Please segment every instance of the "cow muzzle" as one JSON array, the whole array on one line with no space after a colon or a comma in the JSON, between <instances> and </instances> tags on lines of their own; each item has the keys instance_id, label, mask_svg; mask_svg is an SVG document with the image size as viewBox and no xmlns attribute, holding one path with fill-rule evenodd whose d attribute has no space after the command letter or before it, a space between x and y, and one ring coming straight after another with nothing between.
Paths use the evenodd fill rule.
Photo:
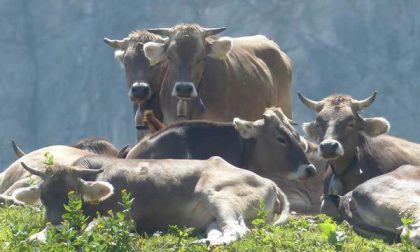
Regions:
<instances>
[{"instance_id":1,"label":"cow muzzle","mask_svg":"<svg viewBox=\"0 0 420 252\"><path fill-rule=\"evenodd\" d=\"M198 96L197 91L193 83L191 82L176 82L172 92L172 96L175 96L181 99L188 99L193 98Z\"/></svg>"},{"instance_id":2,"label":"cow muzzle","mask_svg":"<svg viewBox=\"0 0 420 252\"><path fill-rule=\"evenodd\" d=\"M327 140L323 140L320 144L319 149L321 156L325 159L331 160L336 159L344 155L344 150L340 142L337 141L332 139L325 139Z\"/></svg>"},{"instance_id":3,"label":"cow muzzle","mask_svg":"<svg viewBox=\"0 0 420 252\"><path fill-rule=\"evenodd\" d=\"M299 165L296 171L292 173L287 176L288 179L293 180L299 179L300 180L304 180L311 177L315 176L317 173L316 167L312 164L302 164L300 165Z\"/></svg>"},{"instance_id":4,"label":"cow muzzle","mask_svg":"<svg viewBox=\"0 0 420 252\"><path fill-rule=\"evenodd\" d=\"M135 82L131 87L128 95L132 102L139 103L141 103L149 99L151 95L151 90L150 85L144 82Z\"/></svg>"}]
</instances>

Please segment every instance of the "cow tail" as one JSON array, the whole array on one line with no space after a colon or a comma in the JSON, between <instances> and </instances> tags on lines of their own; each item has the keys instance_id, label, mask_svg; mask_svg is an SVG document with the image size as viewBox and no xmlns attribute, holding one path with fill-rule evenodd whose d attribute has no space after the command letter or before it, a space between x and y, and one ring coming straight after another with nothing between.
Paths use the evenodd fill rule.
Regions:
<instances>
[{"instance_id":1,"label":"cow tail","mask_svg":"<svg viewBox=\"0 0 420 252\"><path fill-rule=\"evenodd\" d=\"M287 198L287 197L281 189L276 185L275 184L276 192L276 198L274 208L274 213L279 214L279 217L274 221L274 225L281 225L287 222L289 216L290 208L290 204Z\"/></svg>"}]
</instances>

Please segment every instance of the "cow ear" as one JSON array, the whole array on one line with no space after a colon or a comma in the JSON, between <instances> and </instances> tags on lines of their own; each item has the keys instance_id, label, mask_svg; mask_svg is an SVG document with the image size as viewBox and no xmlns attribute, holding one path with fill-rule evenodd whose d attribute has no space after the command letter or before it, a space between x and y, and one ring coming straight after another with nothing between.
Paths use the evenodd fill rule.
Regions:
<instances>
[{"instance_id":1,"label":"cow ear","mask_svg":"<svg viewBox=\"0 0 420 252\"><path fill-rule=\"evenodd\" d=\"M148 42L146 43L145 43L143 48L145 55L149 60L150 61L150 65L155 65L160 62L166 59L167 58L166 53L165 47L165 43Z\"/></svg>"},{"instance_id":2,"label":"cow ear","mask_svg":"<svg viewBox=\"0 0 420 252\"><path fill-rule=\"evenodd\" d=\"M318 137L317 135L317 131L315 126L315 122L307 122L302 124L302 128L305 133L305 134L310 140L315 141L316 141Z\"/></svg>"},{"instance_id":3,"label":"cow ear","mask_svg":"<svg viewBox=\"0 0 420 252\"><path fill-rule=\"evenodd\" d=\"M123 50L117 49L116 51L115 49L114 56L121 64L123 64L123 62L125 51Z\"/></svg>"},{"instance_id":4,"label":"cow ear","mask_svg":"<svg viewBox=\"0 0 420 252\"><path fill-rule=\"evenodd\" d=\"M236 117L236 118L233 119L233 123L235 128L241 136L242 137L246 139L254 138L258 136L258 132L259 128L255 123L250 121L242 120Z\"/></svg>"},{"instance_id":5,"label":"cow ear","mask_svg":"<svg viewBox=\"0 0 420 252\"><path fill-rule=\"evenodd\" d=\"M13 193L12 196L13 199L19 202L22 202L28 205L37 205L41 203L40 198L40 190L39 185L35 185L35 186L28 187L16 189Z\"/></svg>"},{"instance_id":6,"label":"cow ear","mask_svg":"<svg viewBox=\"0 0 420 252\"><path fill-rule=\"evenodd\" d=\"M84 201L89 202L100 202L108 198L113 195L114 191L114 187L109 183L104 181L84 181L83 179L79 179L80 187L80 193L82 196Z\"/></svg>"},{"instance_id":7,"label":"cow ear","mask_svg":"<svg viewBox=\"0 0 420 252\"><path fill-rule=\"evenodd\" d=\"M390 130L390 125L389 121L384 118L380 117L376 117L372 118L365 118L363 124L363 130L368 136L373 137L386 133Z\"/></svg>"},{"instance_id":8,"label":"cow ear","mask_svg":"<svg viewBox=\"0 0 420 252\"><path fill-rule=\"evenodd\" d=\"M210 43L210 50L208 54L209 57L215 58L220 60L224 60L226 59L228 54L232 48L233 45L232 40L232 39L228 37L222 37Z\"/></svg>"}]
</instances>

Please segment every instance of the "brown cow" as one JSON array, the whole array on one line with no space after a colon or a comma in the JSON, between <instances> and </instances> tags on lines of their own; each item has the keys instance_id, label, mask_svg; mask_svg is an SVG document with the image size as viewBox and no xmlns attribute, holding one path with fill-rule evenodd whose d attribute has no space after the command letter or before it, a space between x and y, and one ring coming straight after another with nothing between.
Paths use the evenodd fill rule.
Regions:
<instances>
[{"instance_id":1,"label":"brown cow","mask_svg":"<svg viewBox=\"0 0 420 252\"><path fill-rule=\"evenodd\" d=\"M147 110L152 110L159 120L163 120L163 118L159 102L159 95L161 84L166 73L167 65L164 63L151 65L144 54L143 47L146 42L164 42L164 40L159 36L143 30L139 30L132 32L125 38L121 40L113 40L106 38L103 39L107 44L116 49L115 54L116 59L124 66L127 81L129 89L129 96L132 102L135 113L135 125L138 130L138 139L141 139L147 132L147 127L144 123L143 113Z\"/></svg>"},{"instance_id":2,"label":"brown cow","mask_svg":"<svg viewBox=\"0 0 420 252\"><path fill-rule=\"evenodd\" d=\"M127 155L127 159L161 159L165 158L184 159L206 159L212 156L219 156L235 166L250 170L264 177L271 179L277 183L287 195L291 204L291 209L303 213L319 213L320 197L322 193L322 174L326 165L320 165L321 169L317 175L315 167L309 163L303 147L312 158L317 155L316 145L307 142L300 137L289 120L282 112L280 108L268 108L264 114L262 119L252 122L235 118L233 123L226 123L194 120L176 123L152 135L145 138L135 146ZM284 175L284 170L298 170L298 173L286 179ZM289 180L300 178L313 177L304 181Z\"/></svg>"},{"instance_id":3,"label":"brown cow","mask_svg":"<svg viewBox=\"0 0 420 252\"><path fill-rule=\"evenodd\" d=\"M376 96L376 91L372 96L362 101L358 101L347 95L332 95L323 99L322 101L313 101L299 94L299 97L304 104L317 112L316 121L304 124L303 128L306 134L312 139L320 143L320 155L324 158L328 160L329 166L332 176L327 178L325 193L330 194L344 195L366 180L391 171L404 164L409 164L420 165L420 145L398 138L385 134L390 128L389 122L383 118L364 118L359 115L359 111L371 105Z\"/></svg>"},{"instance_id":4,"label":"brown cow","mask_svg":"<svg viewBox=\"0 0 420 252\"><path fill-rule=\"evenodd\" d=\"M211 36L223 31L225 28L208 29L195 24L181 24L171 28L149 29L150 32L169 37L166 42L149 42L144 45L145 56L149 58L151 64L168 64L168 71L161 86L160 103L165 124L171 124L180 118L195 119L205 119L219 121L230 121L237 116L249 120L256 120L263 112L266 107L274 106L281 107L286 115L291 119L291 64L289 59L276 43L261 35L236 38L216 38Z\"/></svg>"},{"instance_id":5,"label":"brown cow","mask_svg":"<svg viewBox=\"0 0 420 252\"><path fill-rule=\"evenodd\" d=\"M64 204L68 204L68 193L73 190L84 198L83 212L92 218L98 214L105 215L111 210L114 212L123 210L120 204L122 189L126 189L133 197L133 207L129 215L135 222L137 232L154 232L158 230L166 230L169 225L175 225L193 227L202 230L207 230L207 238L199 242L207 242L211 245L227 244L240 238L248 232L247 224L256 217L258 207L260 202L264 203L265 209L269 214L266 220L272 220L275 214L280 214L273 224L280 225L287 221L289 210L289 204L285 195L272 181L261 177L249 171L237 168L228 163L219 157L213 157L207 160L124 160L97 156L83 158L71 166L56 165L46 170L42 170L22 164L24 168L33 174L42 178L41 184L16 190L13 195L15 201L32 202L42 201L46 208L46 220L57 226L62 220L62 216L65 212ZM45 230L32 237L41 240L46 239Z\"/></svg>"}]
</instances>

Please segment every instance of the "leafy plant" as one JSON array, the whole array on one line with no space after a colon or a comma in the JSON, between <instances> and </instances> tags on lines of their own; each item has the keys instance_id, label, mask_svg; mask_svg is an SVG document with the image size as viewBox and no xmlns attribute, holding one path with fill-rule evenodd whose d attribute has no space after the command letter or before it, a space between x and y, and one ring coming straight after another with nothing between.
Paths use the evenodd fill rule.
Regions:
<instances>
[{"instance_id":1,"label":"leafy plant","mask_svg":"<svg viewBox=\"0 0 420 252\"><path fill-rule=\"evenodd\" d=\"M342 250L344 242L346 237L344 233L339 231L337 231L337 224L329 218L326 218L325 221L319 224L319 229L320 229L322 233L322 237L328 241L331 245L335 246L336 250Z\"/></svg>"},{"instance_id":2,"label":"leafy plant","mask_svg":"<svg viewBox=\"0 0 420 252\"><path fill-rule=\"evenodd\" d=\"M45 152L44 155L45 158L44 163L45 164L49 166L53 165L54 164L54 160L53 155L52 156L49 152Z\"/></svg>"},{"instance_id":3,"label":"leafy plant","mask_svg":"<svg viewBox=\"0 0 420 252\"><path fill-rule=\"evenodd\" d=\"M250 222L255 228L261 228L266 225L266 220L269 214L269 211L265 209L265 205L262 199L260 199L259 203L258 208L254 209L256 210L256 218Z\"/></svg>"}]
</instances>

